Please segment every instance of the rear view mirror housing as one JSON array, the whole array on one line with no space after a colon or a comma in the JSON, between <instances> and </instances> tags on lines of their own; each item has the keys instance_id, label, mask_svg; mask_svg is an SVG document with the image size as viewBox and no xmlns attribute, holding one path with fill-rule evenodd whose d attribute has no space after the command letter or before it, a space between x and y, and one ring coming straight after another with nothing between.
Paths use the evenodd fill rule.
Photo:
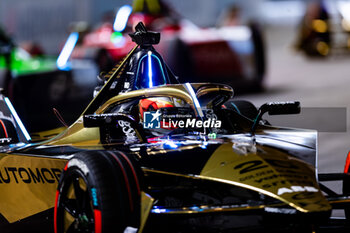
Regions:
<instances>
[{"instance_id":1,"label":"rear view mirror housing","mask_svg":"<svg viewBox=\"0 0 350 233\"><path fill-rule=\"evenodd\" d=\"M301 112L300 103L299 101L288 101L286 102L269 102L264 104L260 107L258 111L258 115L256 117L252 126L251 132L252 136L255 132L257 126L262 117L266 112L270 115L279 115L294 114L298 114Z\"/></svg>"},{"instance_id":2,"label":"rear view mirror housing","mask_svg":"<svg viewBox=\"0 0 350 233\"><path fill-rule=\"evenodd\" d=\"M263 114L267 112L270 115L275 115L294 114L299 114L300 112L300 102L298 101L290 101L286 102L271 102L263 104L259 109L259 113L261 110L261 114Z\"/></svg>"}]
</instances>

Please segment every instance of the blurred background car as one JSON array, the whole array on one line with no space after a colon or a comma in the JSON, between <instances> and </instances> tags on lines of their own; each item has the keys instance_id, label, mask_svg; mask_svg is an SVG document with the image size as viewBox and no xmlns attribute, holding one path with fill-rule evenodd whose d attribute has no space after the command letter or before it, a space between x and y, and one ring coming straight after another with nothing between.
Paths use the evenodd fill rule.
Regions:
<instances>
[{"instance_id":1,"label":"blurred background car","mask_svg":"<svg viewBox=\"0 0 350 233\"><path fill-rule=\"evenodd\" d=\"M0 28L0 68L1 72L0 77L0 85L4 88L8 95L12 95L12 90L9 90L13 84L12 82L14 77L25 75L34 75L40 73L48 72L57 70L55 57L45 57L40 47L33 43L25 43L23 47L15 45L15 44L6 32Z\"/></svg>"},{"instance_id":2,"label":"blurred background car","mask_svg":"<svg viewBox=\"0 0 350 233\"><path fill-rule=\"evenodd\" d=\"M336 0L332 1L326 0L314 0L312 1L308 1L305 13L299 25L299 32L297 36L296 49L303 51L308 56L313 56L324 57L329 55L332 53L340 53L349 52L350 48L350 2L345 0Z\"/></svg>"},{"instance_id":3,"label":"blurred background car","mask_svg":"<svg viewBox=\"0 0 350 233\"><path fill-rule=\"evenodd\" d=\"M61 125L54 113L59 114L57 109L65 111L65 120L69 123L73 122L83 109L82 104L87 104L92 96L92 92L97 84L97 70L92 65L83 65L76 63L71 66L75 69L60 69L57 65L57 56L50 56L44 55L43 51L39 46L34 43L30 42L21 43L19 47L0 27L0 86L5 94L10 98L18 109L19 114L23 116L24 123L29 126L30 133L37 132L49 129L57 128ZM40 102L40 105L35 104L36 100Z\"/></svg>"},{"instance_id":4,"label":"blurred background car","mask_svg":"<svg viewBox=\"0 0 350 233\"><path fill-rule=\"evenodd\" d=\"M305 14L301 22L299 36L296 47L301 50L305 52L306 55L313 56L324 56L328 55L331 45L331 38L330 17L325 5L322 1L315 1L310 3L309 3Z\"/></svg>"},{"instance_id":5,"label":"blurred background car","mask_svg":"<svg viewBox=\"0 0 350 233\"><path fill-rule=\"evenodd\" d=\"M229 7L218 20L217 27L199 27L179 14L173 8L171 4L161 0L134 0L133 6L125 5L118 9L113 23L110 12L104 15L102 23L90 32L88 27L80 27L83 23L79 22L72 28L74 32L78 32L79 39L71 55L71 59L90 59L95 61L101 71L108 71L129 52L133 45L128 35L139 21L143 21L150 30L162 32L162 39L157 48L169 65L175 72L181 81L201 82L206 81L211 82L220 81L231 85L241 92L246 91L261 90L266 66L263 36L259 25L255 22L244 23L241 19L240 8L235 5Z\"/></svg>"}]
</instances>

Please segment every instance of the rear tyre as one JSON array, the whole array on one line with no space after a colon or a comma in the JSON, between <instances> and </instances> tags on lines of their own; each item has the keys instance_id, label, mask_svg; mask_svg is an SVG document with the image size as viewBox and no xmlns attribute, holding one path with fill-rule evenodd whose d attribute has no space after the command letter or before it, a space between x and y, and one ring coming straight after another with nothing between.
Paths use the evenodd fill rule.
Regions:
<instances>
[{"instance_id":1,"label":"rear tyre","mask_svg":"<svg viewBox=\"0 0 350 233\"><path fill-rule=\"evenodd\" d=\"M111 151L89 151L76 154L67 164L64 171L61 176L56 196L56 200L54 214L54 227L56 233L88 232L101 233L111 232L122 233L127 227L137 229L140 221L140 182L141 172L137 168L133 159L121 152Z\"/></svg>"},{"instance_id":2,"label":"rear tyre","mask_svg":"<svg viewBox=\"0 0 350 233\"><path fill-rule=\"evenodd\" d=\"M254 120L256 117L258 113L258 111L254 104L250 103L252 102L241 100L229 100L223 105L228 109L229 109L233 110L251 120Z\"/></svg>"}]
</instances>

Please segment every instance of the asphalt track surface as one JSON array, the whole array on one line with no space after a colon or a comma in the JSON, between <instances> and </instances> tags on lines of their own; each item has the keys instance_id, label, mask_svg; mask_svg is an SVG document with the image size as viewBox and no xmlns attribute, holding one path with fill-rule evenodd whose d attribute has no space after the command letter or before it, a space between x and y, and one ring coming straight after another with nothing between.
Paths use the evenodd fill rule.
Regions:
<instances>
[{"instance_id":1,"label":"asphalt track surface","mask_svg":"<svg viewBox=\"0 0 350 233\"><path fill-rule=\"evenodd\" d=\"M293 42L295 41L296 27L275 27L265 29L265 36L267 48L268 69L263 92L237 96L236 99L243 99L251 101L257 106L270 101L278 101L299 100L303 109L316 108L322 111L316 111L303 118L297 115L289 116L282 116L268 120L273 124L277 124L283 126L296 126L305 125L312 129L320 129L327 132L319 132L318 137L318 152L319 156L318 167L320 173L324 173L343 172L346 156L350 149L349 115L350 99L350 52L342 50L336 50L332 55L325 59L311 59L306 57L302 54L297 52L293 49ZM329 184L331 188L339 192L341 191L341 182L336 182ZM343 211L337 211L332 214L339 217L344 215ZM344 114L341 116L332 113L339 110Z\"/></svg>"}]
</instances>

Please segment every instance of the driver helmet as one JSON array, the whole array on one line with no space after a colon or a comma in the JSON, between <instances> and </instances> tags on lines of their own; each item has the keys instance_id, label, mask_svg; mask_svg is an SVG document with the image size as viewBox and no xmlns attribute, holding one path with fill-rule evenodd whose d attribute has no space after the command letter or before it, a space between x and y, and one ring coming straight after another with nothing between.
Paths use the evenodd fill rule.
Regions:
<instances>
[{"instance_id":1,"label":"driver helmet","mask_svg":"<svg viewBox=\"0 0 350 233\"><path fill-rule=\"evenodd\" d=\"M140 100L139 102L139 106L140 118L143 123L144 117L144 113L147 112L154 112L162 108L183 107L185 106L185 102L182 100L177 98L167 97L156 97L152 98L149 98ZM161 121L161 123L160 128L172 129L171 127L169 128L168 126L168 122Z\"/></svg>"}]
</instances>

